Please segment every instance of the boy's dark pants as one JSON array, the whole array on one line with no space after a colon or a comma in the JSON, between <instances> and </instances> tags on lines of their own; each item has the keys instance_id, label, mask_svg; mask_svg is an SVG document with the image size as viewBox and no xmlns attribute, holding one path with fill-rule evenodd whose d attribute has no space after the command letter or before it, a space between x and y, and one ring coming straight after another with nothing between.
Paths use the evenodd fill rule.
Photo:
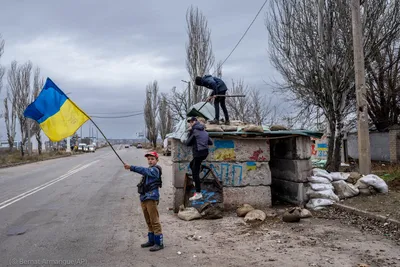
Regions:
<instances>
[{"instance_id":1,"label":"boy's dark pants","mask_svg":"<svg viewBox=\"0 0 400 267\"><path fill-rule=\"evenodd\" d=\"M143 212L148 228L148 232L155 233L153 234L158 235L162 234L162 230L161 225L159 219L158 205L158 201L154 200L146 200L142 202L141 201L141 205Z\"/></svg>"},{"instance_id":2,"label":"boy's dark pants","mask_svg":"<svg viewBox=\"0 0 400 267\"><path fill-rule=\"evenodd\" d=\"M229 121L229 117L228 112L226 106L226 98L224 97L216 97L214 101L215 113L215 120L219 121L220 113L219 105L220 106L221 106L223 113L224 113L225 121ZM223 93L219 93L219 95L226 95L226 92L221 92Z\"/></svg>"},{"instance_id":3,"label":"boy's dark pants","mask_svg":"<svg viewBox=\"0 0 400 267\"><path fill-rule=\"evenodd\" d=\"M194 157L193 159L190 163L189 165L192 171L192 173L193 179L195 184L196 192L199 193L201 192L200 177L199 178L200 173L200 169L202 161L204 161L207 157L209 155L204 155L206 156Z\"/></svg>"}]
</instances>

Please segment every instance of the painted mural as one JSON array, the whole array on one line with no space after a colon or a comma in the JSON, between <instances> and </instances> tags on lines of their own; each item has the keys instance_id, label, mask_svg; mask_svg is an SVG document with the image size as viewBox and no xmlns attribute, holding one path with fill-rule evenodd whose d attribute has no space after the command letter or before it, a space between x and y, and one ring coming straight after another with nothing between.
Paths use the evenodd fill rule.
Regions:
<instances>
[{"instance_id":1,"label":"painted mural","mask_svg":"<svg viewBox=\"0 0 400 267\"><path fill-rule=\"evenodd\" d=\"M227 160L225 161L232 161L236 159L235 150L234 151L235 147L233 140L215 140L214 143L214 147L210 149L213 152L215 161L216 160L221 161Z\"/></svg>"}]
</instances>

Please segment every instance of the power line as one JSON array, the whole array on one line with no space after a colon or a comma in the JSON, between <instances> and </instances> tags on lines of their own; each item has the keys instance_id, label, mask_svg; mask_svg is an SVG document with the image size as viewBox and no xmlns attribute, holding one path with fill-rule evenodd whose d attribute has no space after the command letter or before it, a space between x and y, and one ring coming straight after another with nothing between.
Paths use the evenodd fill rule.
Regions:
<instances>
[{"instance_id":1,"label":"power line","mask_svg":"<svg viewBox=\"0 0 400 267\"><path fill-rule=\"evenodd\" d=\"M221 64L221 66L225 63L235 50L243 39L253 24L264 7L268 0L265 0L265 1L261 7L260 8L253 20L248 27L244 33L235 46L229 54ZM214 75L216 71L214 71L213 75Z\"/></svg>"},{"instance_id":2,"label":"power line","mask_svg":"<svg viewBox=\"0 0 400 267\"><path fill-rule=\"evenodd\" d=\"M140 110L136 110L134 111L129 111L113 112L88 112L86 113L95 114L129 114L141 112Z\"/></svg>"},{"instance_id":3,"label":"power line","mask_svg":"<svg viewBox=\"0 0 400 267\"><path fill-rule=\"evenodd\" d=\"M138 113L129 115L117 116L89 116L92 118L104 118L104 119L108 118L112 119L110 118L123 118L132 117L144 114L144 112L142 112Z\"/></svg>"}]
</instances>

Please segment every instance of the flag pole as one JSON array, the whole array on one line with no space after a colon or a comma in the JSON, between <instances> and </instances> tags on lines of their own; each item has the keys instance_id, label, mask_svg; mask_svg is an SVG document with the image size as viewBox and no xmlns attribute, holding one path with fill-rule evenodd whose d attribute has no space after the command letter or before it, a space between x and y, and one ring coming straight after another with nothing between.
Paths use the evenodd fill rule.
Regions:
<instances>
[{"instance_id":1,"label":"flag pole","mask_svg":"<svg viewBox=\"0 0 400 267\"><path fill-rule=\"evenodd\" d=\"M123 164L125 164L125 163L118 154L113 147L109 141L101 130L93 120L88 116L89 119L99 131L103 137L104 137L106 141L110 146L116 155Z\"/></svg>"},{"instance_id":2,"label":"flag pole","mask_svg":"<svg viewBox=\"0 0 400 267\"><path fill-rule=\"evenodd\" d=\"M118 154L113 147L107 138L101 130L97 125L92 119L89 115L88 115L75 104L72 100L67 97L71 102L74 106L87 116L89 120L90 120L99 131L111 148L122 163L125 164L125 163Z\"/></svg>"}]
</instances>

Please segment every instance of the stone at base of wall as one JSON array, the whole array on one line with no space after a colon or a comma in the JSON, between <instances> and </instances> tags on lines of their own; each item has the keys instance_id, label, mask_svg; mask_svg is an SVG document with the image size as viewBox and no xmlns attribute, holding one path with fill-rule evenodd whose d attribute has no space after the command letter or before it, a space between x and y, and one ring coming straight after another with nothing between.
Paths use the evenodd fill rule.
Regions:
<instances>
[{"instance_id":1,"label":"stone at base of wall","mask_svg":"<svg viewBox=\"0 0 400 267\"><path fill-rule=\"evenodd\" d=\"M255 208L260 209L264 209L272 206L271 187L269 186L246 186L244 187L223 187L224 199L224 206L225 210L236 210L239 205L245 204L249 204Z\"/></svg>"},{"instance_id":2,"label":"stone at base of wall","mask_svg":"<svg viewBox=\"0 0 400 267\"><path fill-rule=\"evenodd\" d=\"M308 183L300 183L273 178L272 181L272 189L274 198L280 199L293 204L302 206L306 204L308 200L308 198L306 194L307 184Z\"/></svg>"},{"instance_id":3,"label":"stone at base of wall","mask_svg":"<svg viewBox=\"0 0 400 267\"><path fill-rule=\"evenodd\" d=\"M271 207L272 203L271 192L271 186L246 186L244 187L223 187L224 199L224 206L225 210L235 210L239 205L244 204L251 204L254 208L263 209ZM184 193L183 188L174 188L174 195L173 208L175 213L179 212L179 207L183 202Z\"/></svg>"}]
</instances>

